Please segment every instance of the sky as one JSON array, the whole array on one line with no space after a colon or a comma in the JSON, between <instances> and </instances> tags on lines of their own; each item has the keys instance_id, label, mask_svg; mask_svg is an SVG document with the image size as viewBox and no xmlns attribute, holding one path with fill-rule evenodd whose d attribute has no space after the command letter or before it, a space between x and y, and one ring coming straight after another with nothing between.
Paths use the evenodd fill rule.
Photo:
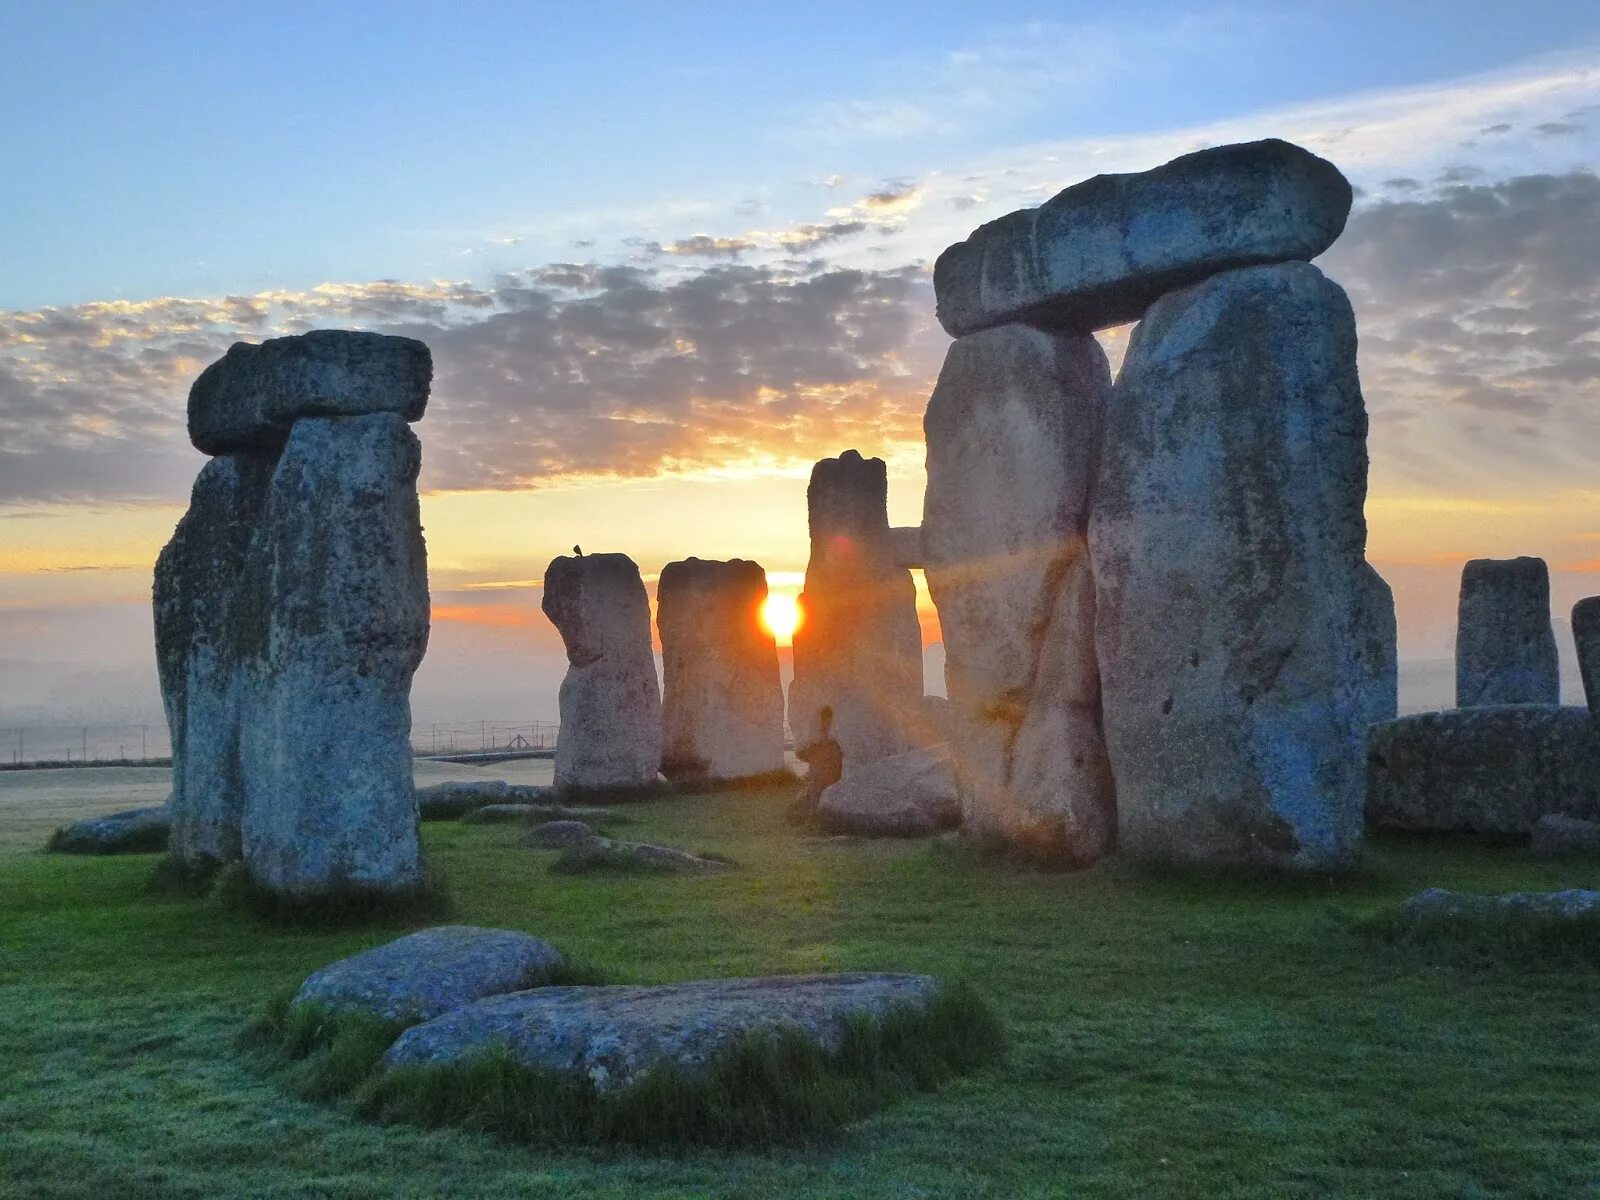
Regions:
<instances>
[{"instance_id":1,"label":"sky","mask_svg":"<svg viewBox=\"0 0 1600 1200\"><path fill-rule=\"evenodd\" d=\"M1395 587L1411 702L1447 703L1456 587L1466 558L1536 553L1550 560L1557 619L1600 582L1600 4L1429 3L1020 5L731 5L442 3L45 5L0 0L0 722L159 719L149 615L150 572L203 458L187 444L182 417L189 382L231 343L320 327L360 327L421 337L435 352L435 390L419 431L435 632L415 693L418 720L554 720L562 649L538 607L544 565L572 545L631 553L650 581L669 560L690 555L759 559L776 589L795 591L805 564L804 482L812 461L851 447L888 459L894 523L917 523L922 493L921 417L948 340L932 319L932 259L977 225L1099 172L1144 169L1200 146L1280 135L1332 159L1358 188L1348 229L1318 264L1352 294L1372 433L1368 555ZM1115 365L1128 331L1101 335Z\"/></svg>"}]
</instances>

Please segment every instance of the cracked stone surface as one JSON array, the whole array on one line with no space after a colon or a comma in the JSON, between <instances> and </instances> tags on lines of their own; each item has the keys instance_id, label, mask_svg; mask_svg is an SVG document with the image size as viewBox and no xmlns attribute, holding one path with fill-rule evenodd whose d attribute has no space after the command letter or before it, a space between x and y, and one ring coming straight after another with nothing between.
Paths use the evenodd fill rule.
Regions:
<instances>
[{"instance_id":1,"label":"cracked stone surface","mask_svg":"<svg viewBox=\"0 0 1600 1200\"><path fill-rule=\"evenodd\" d=\"M1307 263L1233 270L1158 300L1136 328L1109 408L1104 455L1089 529L1097 588L1096 633L1106 739L1116 785L1120 849L1147 861L1325 870L1351 865L1362 828L1365 724L1380 666L1369 661L1370 581L1364 564L1367 418L1357 378L1355 323L1345 292Z\"/></svg>"}]
</instances>

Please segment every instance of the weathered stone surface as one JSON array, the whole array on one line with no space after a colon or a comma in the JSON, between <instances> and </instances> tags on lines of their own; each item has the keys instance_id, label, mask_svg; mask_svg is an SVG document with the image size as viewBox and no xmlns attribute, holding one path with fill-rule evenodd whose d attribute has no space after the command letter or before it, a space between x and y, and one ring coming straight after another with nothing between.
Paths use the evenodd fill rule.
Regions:
<instances>
[{"instance_id":1,"label":"weathered stone surface","mask_svg":"<svg viewBox=\"0 0 1600 1200\"><path fill-rule=\"evenodd\" d=\"M891 527L889 531L889 548L891 559L894 565L910 569L921 569L925 564L925 553L922 528L918 525L909 527Z\"/></svg>"},{"instance_id":2,"label":"weathered stone surface","mask_svg":"<svg viewBox=\"0 0 1600 1200\"><path fill-rule=\"evenodd\" d=\"M1368 725L1395 718L1398 713L1398 666L1396 617L1392 590L1376 569L1364 562L1359 596L1356 628L1364 677L1360 702L1362 724Z\"/></svg>"},{"instance_id":3,"label":"weathered stone surface","mask_svg":"<svg viewBox=\"0 0 1600 1200\"><path fill-rule=\"evenodd\" d=\"M1420 919L1466 917L1491 913L1518 913L1536 917L1565 919L1586 918L1600 911L1600 891L1576 889L1545 893L1523 892L1487 895L1454 892L1440 888L1430 888L1412 897L1401 906L1405 916Z\"/></svg>"},{"instance_id":4,"label":"weathered stone surface","mask_svg":"<svg viewBox=\"0 0 1600 1200\"><path fill-rule=\"evenodd\" d=\"M691 1078L705 1070L718 1053L750 1035L794 1030L829 1052L839 1050L850 1022L864 1015L878 1020L899 1007L926 1008L939 988L935 978L917 975L842 974L691 982L652 987L626 986L545 988L487 999L406 1031L384 1056L385 1067L457 1063L491 1047L504 1047L524 1066L583 1077L602 1090L624 1087L665 1065Z\"/></svg>"},{"instance_id":5,"label":"weathered stone surface","mask_svg":"<svg viewBox=\"0 0 1600 1200\"><path fill-rule=\"evenodd\" d=\"M385 1020L427 1021L487 997L533 988L548 980L563 961L561 954L546 942L522 932L469 926L440 926L419 931L322 968L307 978L292 1003L315 1004L337 1011L362 1011Z\"/></svg>"},{"instance_id":6,"label":"weathered stone surface","mask_svg":"<svg viewBox=\"0 0 1600 1200\"><path fill-rule=\"evenodd\" d=\"M256 599L245 594L240 585L250 541L262 521L275 460L272 455L243 453L214 458L202 468L193 485L190 506L157 561L154 574L153 601L158 672L171 739L173 770L171 855L186 868L199 869L238 859L244 791L239 746L246 694L238 638L240 626L256 618Z\"/></svg>"},{"instance_id":7,"label":"weathered stone surface","mask_svg":"<svg viewBox=\"0 0 1600 1200\"><path fill-rule=\"evenodd\" d=\"M1530 850L1537 857L1555 857L1600 854L1600 822L1571 817L1560 814L1548 814L1541 817L1534 823L1530 840Z\"/></svg>"},{"instance_id":8,"label":"weathered stone surface","mask_svg":"<svg viewBox=\"0 0 1600 1200\"><path fill-rule=\"evenodd\" d=\"M1476 559L1464 564L1460 591L1456 651L1456 701L1459 708L1486 705L1559 703L1559 664L1551 616L1548 568L1542 559L1526 556L1508 560Z\"/></svg>"},{"instance_id":9,"label":"weathered stone surface","mask_svg":"<svg viewBox=\"0 0 1600 1200\"><path fill-rule=\"evenodd\" d=\"M649 601L636 564L622 553L556 557L545 572L542 608L566 643L569 666L560 691L560 724L555 763L555 784L558 790L600 790L651 787L657 782L662 758L661 699L651 641Z\"/></svg>"},{"instance_id":10,"label":"weathered stone surface","mask_svg":"<svg viewBox=\"0 0 1600 1200\"><path fill-rule=\"evenodd\" d=\"M1576 645L1580 671L1588 708L1600 723L1600 595L1578 601L1572 610L1571 625Z\"/></svg>"},{"instance_id":11,"label":"weathered stone surface","mask_svg":"<svg viewBox=\"0 0 1600 1200\"><path fill-rule=\"evenodd\" d=\"M461 822L471 824L485 824L508 823L532 819L543 810L544 805L522 802L492 803L473 808L460 817Z\"/></svg>"},{"instance_id":12,"label":"weathered stone surface","mask_svg":"<svg viewBox=\"0 0 1600 1200\"><path fill-rule=\"evenodd\" d=\"M1160 296L1235 267L1313 258L1328 248L1343 229L1353 199L1350 185L1332 164L1289 142L1268 140L1202 149L1145 172L1096 176L1062 191L1038 208L1019 210L983 226L939 256L934 273L938 320L952 336L960 337L1002 323L1022 321L1067 331L1088 332L1136 319Z\"/></svg>"},{"instance_id":13,"label":"weathered stone surface","mask_svg":"<svg viewBox=\"0 0 1600 1200\"><path fill-rule=\"evenodd\" d=\"M911 837L929 834L958 825L962 817L955 770L948 747L939 746L914 750L847 768L842 778L822 791L817 808L818 821L828 831L871 836Z\"/></svg>"},{"instance_id":14,"label":"weathered stone surface","mask_svg":"<svg viewBox=\"0 0 1600 1200\"><path fill-rule=\"evenodd\" d=\"M1415 714L1375 725L1368 731L1367 823L1377 828L1435 832L1528 833L1539 817L1553 813L1600 820L1600 743L1586 708L1548 705L1488 706Z\"/></svg>"},{"instance_id":15,"label":"weathered stone surface","mask_svg":"<svg viewBox=\"0 0 1600 1200\"><path fill-rule=\"evenodd\" d=\"M788 719L797 752L821 742L823 710L831 712L832 732L847 766L911 749L923 692L921 633L910 570L896 565L887 516L887 475L883 459L865 459L853 449L836 458L820 460L812 471L807 493L811 548L801 605L803 620L794 637L794 678L789 692Z\"/></svg>"},{"instance_id":16,"label":"weathered stone surface","mask_svg":"<svg viewBox=\"0 0 1600 1200\"><path fill-rule=\"evenodd\" d=\"M166 805L129 810L79 821L57 830L50 840L48 850L54 853L101 855L108 854L161 852L167 850L170 831L169 809Z\"/></svg>"},{"instance_id":17,"label":"weathered stone surface","mask_svg":"<svg viewBox=\"0 0 1600 1200\"><path fill-rule=\"evenodd\" d=\"M677 848L596 836L573 842L550 869L559 873L580 873L606 870L655 872L681 874L717 874L731 869L732 864L724 859L694 854Z\"/></svg>"},{"instance_id":18,"label":"weathered stone surface","mask_svg":"<svg viewBox=\"0 0 1600 1200\"><path fill-rule=\"evenodd\" d=\"M595 836L593 829L581 820L550 820L537 825L528 831L525 840L529 845L548 848L563 848L584 842Z\"/></svg>"},{"instance_id":19,"label":"weathered stone surface","mask_svg":"<svg viewBox=\"0 0 1600 1200\"><path fill-rule=\"evenodd\" d=\"M449 781L414 789L421 820L451 820L463 817L472 811L483 806L505 802L510 796L509 785L504 781Z\"/></svg>"},{"instance_id":20,"label":"weathered stone surface","mask_svg":"<svg viewBox=\"0 0 1600 1200\"><path fill-rule=\"evenodd\" d=\"M1105 355L1091 336L1060 336L1013 323L958 339L951 347L925 417L928 475L922 528L926 575L945 641L947 687L958 730L965 829L974 834L1018 844L1055 858L1089 862L1109 849L1115 830L1114 798L1099 717L1100 687L1094 647L1094 588L1084 533L1111 381Z\"/></svg>"},{"instance_id":21,"label":"weathered stone surface","mask_svg":"<svg viewBox=\"0 0 1600 1200\"><path fill-rule=\"evenodd\" d=\"M299 335L270 339L259 344L235 343L223 357L204 370L190 388L187 423L192 444L209 455L248 449L276 449L286 442L292 424L301 417L355 416L388 411L414 422L422 417L433 373L428 346L413 339L360 331L318 330Z\"/></svg>"},{"instance_id":22,"label":"weathered stone surface","mask_svg":"<svg viewBox=\"0 0 1600 1200\"><path fill-rule=\"evenodd\" d=\"M1350 865L1361 833L1364 725L1375 668L1360 626L1371 581L1364 567L1367 421L1357 378L1354 318L1344 292L1309 264L1292 263L1232 271L1158 300L1135 330L1110 408L1089 538L1097 586L1096 644L1102 683L1105 734L1116 785L1120 848L1145 861L1324 869Z\"/></svg>"},{"instance_id":23,"label":"weathered stone surface","mask_svg":"<svg viewBox=\"0 0 1600 1200\"><path fill-rule=\"evenodd\" d=\"M692 558L665 565L658 584L657 620L663 659L662 723L663 727L662 773L675 784L700 784L730 781L772 773L784 769L784 697L774 636L762 626L761 610L768 593L765 572L758 563L742 560L717 561Z\"/></svg>"},{"instance_id":24,"label":"weathered stone surface","mask_svg":"<svg viewBox=\"0 0 1600 1200\"><path fill-rule=\"evenodd\" d=\"M344 889L409 890L423 881L410 742L409 684L426 648L430 620L426 565L415 484L420 463L419 444L401 416L381 413L359 417L305 418L296 423L272 478L262 529L252 545L244 586L254 606L239 633L251 694L240 750L244 782L243 855L247 871L256 881L281 894L306 896Z\"/></svg>"}]
</instances>

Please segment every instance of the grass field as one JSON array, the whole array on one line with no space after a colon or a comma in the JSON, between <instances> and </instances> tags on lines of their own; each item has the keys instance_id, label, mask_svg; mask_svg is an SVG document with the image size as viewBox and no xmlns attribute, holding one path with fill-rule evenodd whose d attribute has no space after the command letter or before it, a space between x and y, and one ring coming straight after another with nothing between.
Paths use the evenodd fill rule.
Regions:
<instances>
[{"instance_id":1,"label":"grass field","mask_svg":"<svg viewBox=\"0 0 1600 1200\"><path fill-rule=\"evenodd\" d=\"M1115 867L1057 875L970 854L951 844L808 839L782 823L783 791L674 799L631 809L630 835L730 856L738 870L712 878L549 875L550 854L521 848L513 825L427 824L424 836L466 922L528 929L620 979L651 982L707 976L845 969L920 970L975 983L1005 1018L1014 1044L1008 1061L881 1112L830 1145L757 1154L548 1153L474 1133L364 1124L335 1108L293 1100L233 1045L238 1031L267 996L330 960L394 936L395 928L332 934L265 929L204 901L148 898L142 890L155 858L58 858L0 842L0 1191L24 1197L428 1197L575 1196L1572 1197L1600 1190L1600 970L1527 959L1479 965L1364 943L1340 924L1432 884L1477 890L1597 885L1600 866L1541 865L1516 847L1414 842L1375 843L1359 876L1334 886L1151 879Z\"/></svg>"}]
</instances>

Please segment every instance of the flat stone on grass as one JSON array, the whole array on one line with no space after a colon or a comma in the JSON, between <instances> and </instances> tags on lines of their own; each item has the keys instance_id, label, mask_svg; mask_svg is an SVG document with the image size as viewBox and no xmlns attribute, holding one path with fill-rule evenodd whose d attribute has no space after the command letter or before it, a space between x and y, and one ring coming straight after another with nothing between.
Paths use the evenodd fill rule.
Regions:
<instances>
[{"instance_id":1,"label":"flat stone on grass","mask_svg":"<svg viewBox=\"0 0 1600 1200\"><path fill-rule=\"evenodd\" d=\"M602 1091L630 1085L658 1067L670 1066L689 1079L706 1069L718 1053L753 1035L795 1032L825 1051L838 1051L852 1022L862 1017L880 1019L897 1008L927 1009L940 985L932 976L904 974L840 974L699 981L658 986L551 987L488 998L412 1028L398 1038L382 1060L386 1068L460 1063L492 1049L504 1049L522 1066L585 1079Z\"/></svg>"},{"instance_id":2,"label":"flat stone on grass","mask_svg":"<svg viewBox=\"0 0 1600 1200\"><path fill-rule=\"evenodd\" d=\"M528 845L544 848L563 848L583 843L596 835L591 827L581 820L550 820L535 826L528 831L525 840Z\"/></svg>"},{"instance_id":3,"label":"flat stone on grass","mask_svg":"<svg viewBox=\"0 0 1600 1200\"><path fill-rule=\"evenodd\" d=\"M651 872L685 874L712 874L732 870L732 864L724 859L694 854L680 849L646 843L619 840L596 836L569 846L549 868L556 873L571 874L612 871L621 872Z\"/></svg>"},{"instance_id":4,"label":"flat stone on grass","mask_svg":"<svg viewBox=\"0 0 1600 1200\"><path fill-rule=\"evenodd\" d=\"M170 826L169 811L164 805L130 810L79 821L58 829L50 839L47 848L52 853L104 855L109 854L162 852L167 849Z\"/></svg>"},{"instance_id":5,"label":"flat stone on grass","mask_svg":"<svg viewBox=\"0 0 1600 1200\"><path fill-rule=\"evenodd\" d=\"M509 930L464 926L439 926L414 933L318 970L306 979L292 1004L317 1004L338 1012L361 1011L387 1021L426 1021L486 997L537 987L564 963L561 954L546 942L527 934Z\"/></svg>"},{"instance_id":6,"label":"flat stone on grass","mask_svg":"<svg viewBox=\"0 0 1600 1200\"><path fill-rule=\"evenodd\" d=\"M1543 918L1588 918L1600 913L1600 890L1572 889L1548 893L1519 892L1496 895L1481 895L1455 892L1440 888L1430 888L1410 898L1402 907L1402 913L1413 918L1453 918L1502 913L1520 913Z\"/></svg>"}]
</instances>

